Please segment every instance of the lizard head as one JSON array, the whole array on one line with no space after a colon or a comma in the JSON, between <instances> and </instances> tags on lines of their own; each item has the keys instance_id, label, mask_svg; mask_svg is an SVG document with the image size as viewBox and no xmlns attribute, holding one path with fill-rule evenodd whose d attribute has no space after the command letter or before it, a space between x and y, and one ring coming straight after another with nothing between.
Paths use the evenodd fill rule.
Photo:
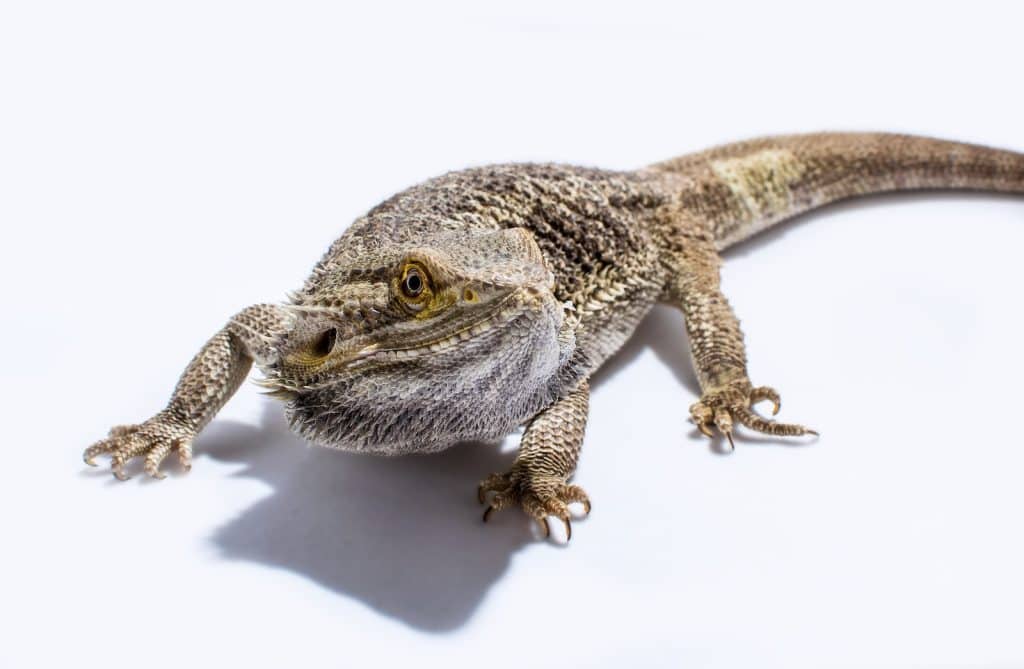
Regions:
<instances>
[{"instance_id":1,"label":"lizard head","mask_svg":"<svg viewBox=\"0 0 1024 669\"><path fill-rule=\"evenodd\" d=\"M459 441L500 437L528 418L550 400L552 379L573 350L574 340L565 327L564 306L553 295L553 277L532 235L521 228L501 231L442 233L376 249L344 236L328 254L302 292L293 298L294 327L278 344L276 360L264 369L272 392L288 401L287 413L293 429L314 442L331 447L391 454L439 450Z\"/></svg>"}]
</instances>

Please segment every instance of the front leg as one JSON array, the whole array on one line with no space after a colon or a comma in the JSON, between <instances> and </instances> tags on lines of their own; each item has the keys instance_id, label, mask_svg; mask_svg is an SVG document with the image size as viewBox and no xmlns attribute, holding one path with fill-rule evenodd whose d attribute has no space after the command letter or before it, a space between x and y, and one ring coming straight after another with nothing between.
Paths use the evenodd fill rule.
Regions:
<instances>
[{"instance_id":1,"label":"front leg","mask_svg":"<svg viewBox=\"0 0 1024 669\"><path fill-rule=\"evenodd\" d=\"M683 309L694 362L702 392L701 400L690 407L691 417L700 430L710 438L712 424L728 439L730 446L734 448L732 435L734 424L739 423L756 431L777 436L797 436L818 433L801 425L780 423L760 416L751 409L754 404L766 400L773 404L773 416L780 410L780 397L771 387L754 387L748 378L744 342L739 322L720 288L720 258L710 238L700 235L686 237L685 244L668 256L667 263L671 276L668 298Z\"/></svg>"},{"instance_id":2,"label":"front leg","mask_svg":"<svg viewBox=\"0 0 1024 669\"><path fill-rule=\"evenodd\" d=\"M571 525L568 504L575 502L582 503L586 512L590 512L590 501L581 487L567 483L577 464L584 435L589 403L589 385L585 379L578 388L534 417L527 427L522 439L517 457L508 473L492 475L479 484L478 497L481 504L485 503L488 491L495 493L483 516L485 523L493 512L511 506L518 505L539 524L545 537L550 534L546 519L549 515L561 519L566 529L567 540L571 539Z\"/></svg>"},{"instance_id":3,"label":"front leg","mask_svg":"<svg viewBox=\"0 0 1024 669\"><path fill-rule=\"evenodd\" d=\"M177 452L182 465L187 471L191 465L193 439L212 419L239 387L249 371L254 360L269 360L273 353L273 344L281 334L287 331L291 317L284 308L272 305L255 305L240 312L220 331L209 340L189 364L179 381L166 408L141 424L114 427L109 436L86 449L83 455L85 463L95 467L95 456L110 453L112 472L118 479L125 480L124 466L134 457L145 456L144 469L153 478L165 478L159 470L161 462L172 450Z\"/></svg>"}]
</instances>

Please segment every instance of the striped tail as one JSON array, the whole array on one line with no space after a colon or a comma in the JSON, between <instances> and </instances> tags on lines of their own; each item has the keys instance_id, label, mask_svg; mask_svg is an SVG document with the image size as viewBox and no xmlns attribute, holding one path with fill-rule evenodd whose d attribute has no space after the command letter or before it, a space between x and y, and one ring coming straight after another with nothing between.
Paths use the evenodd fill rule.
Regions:
<instances>
[{"instance_id":1,"label":"striped tail","mask_svg":"<svg viewBox=\"0 0 1024 669\"><path fill-rule=\"evenodd\" d=\"M876 133L820 133L763 138L727 145L649 166L648 170L668 173L680 179L683 206L709 223L719 251L744 240L778 222L817 207L847 198L884 192L929 189L953 189L1024 194L1024 154L975 145L907 135Z\"/></svg>"}]
</instances>

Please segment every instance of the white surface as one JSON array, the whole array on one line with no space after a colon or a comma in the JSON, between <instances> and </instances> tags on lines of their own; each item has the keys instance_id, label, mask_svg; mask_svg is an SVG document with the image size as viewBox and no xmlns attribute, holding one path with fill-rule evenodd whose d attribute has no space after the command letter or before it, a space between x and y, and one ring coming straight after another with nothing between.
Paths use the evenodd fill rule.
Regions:
<instances>
[{"instance_id":1,"label":"white surface","mask_svg":"<svg viewBox=\"0 0 1024 669\"><path fill-rule=\"evenodd\" d=\"M473 495L477 479L508 464L512 454L463 447L435 457L387 461L309 449L286 432L279 410L248 383L199 441L192 474L123 484L80 465L80 451L115 424L143 419L161 407L189 356L238 308L297 288L326 246L348 222L387 195L442 171L490 161L549 160L627 168L757 134L824 129L881 129L939 135L1024 150L1020 10L974 2L957 12L860 1L839 12L820 3L673 9L633 2L625 15L605 6L517 3L501 9L428 3L344 9L338 4L204 2L6 2L0 10L0 181L4 451L0 500L4 546L0 559L0 663L9 666L574 666L1024 666L1023 449L1019 430L1024 219L1022 199L963 195L894 197L831 208L730 253L723 280L746 329L753 379L783 391L783 417L820 428L822 440L799 448L745 439L734 456L717 454L685 419L696 390L676 313L659 309L597 382L579 478L595 502L567 549L535 540L524 515L505 512L483 527Z\"/></svg>"}]
</instances>

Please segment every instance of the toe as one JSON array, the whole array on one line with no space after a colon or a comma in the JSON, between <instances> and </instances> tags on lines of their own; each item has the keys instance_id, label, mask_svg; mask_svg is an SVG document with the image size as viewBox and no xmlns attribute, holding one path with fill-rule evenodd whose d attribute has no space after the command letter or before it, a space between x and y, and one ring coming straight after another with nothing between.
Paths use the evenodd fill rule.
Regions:
<instances>
[{"instance_id":1,"label":"toe","mask_svg":"<svg viewBox=\"0 0 1024 669\"><path fill-rule=\"evenodd\" d=\"M709 411L706 418L705 418L703 414L699 416L691 413L691 419L702 434L712 439L714 435L709 426L712 421L712 417Z\"/></svg>"},{"instance_id":2,"label":"toe","mask_svg":"<svg viewBox=\"0 0 1024 669\"><path fill-rule=\"evenodd\" d=\"M719 431L727 438L730 446L730 450L735 450L735 446L732 435L733 427L733 420L730 411L724 408L720 408L715 411L714 422Z\"/></svg>"},{"instance_id":3,"label":"toe","mask_svg":"<svg viewBox=\"0 0 1024 669\"><path fill-rule=\"evenodd\" d=\"M587 494L580 486L572 484L565 487L562 497L566 503L579 503L583 505L585 514L589 515L591 508L591 503Z\"/></svg>"},{"instance_id":4,"label":"toe","mask_svg":"<svg viewBox=\"0 0 1024 669\"><path fill-rule=\"evenodd\" d=\"M83 459L86 464L93 467L98 466L94 459L99 455L111 452L113 449L113 442L109 438L95 443L83 451Z\"/></svg>"},{"instance_id":5,"label":"toe","mask_svg":"<svg viewBox=\"0 0 1024 669\"><path fill-rule=\"evenodd\" d=\"M131 477L123 472L124 467L131 459L147 450L147 443L141 439L135 438L132 434L111 452L111 469L114 476L120 480L125 481Z\"/></svg>"},{"instance_id":6,"label":"toe","mask_svg":"<svg viewBox=\"0 0 1024 669\"><path fill-rule=\"evenodd\" d=\"M494 473L479 483L477 491L477 496L479 503L484 504L486 501L486 496L488 492L499 492L505 490L509 487L508 476L502 474Z\"/></svg>"},{"instance_id":7,"label":"toe","mask_svg":"<svg viewBox=\"0 0 1024 669\"><path fill-rule=\"evenodd\" d=\"M752 391L750 397L750 405L752 406L762 401L767 400L773 404L773 408L772 415L777 415L781 408L781 399L779 393L773 388L765 386L761 386Z\"/></svg>"},{"instance_id":8,"label":"toe","mask_svg":"<svg viewBox=\"0 0 1024 669\"><path fill-rule=\"evenodd\" d=\"M690 406L691 419L701 432L707 437L714 437L708 425L713 421L713 411L707 405L702 402L698 402Z\"/></svg>"},{"instance_id":9,"label":"toe","mask_svg":"<svg viewBox=\"0 0 1024 669\"><path fill-rule=\"evenodd\" d=\"M191 441L183 440L176 445L180 465L185 472L189 472L192 466L192 461L193 453Z\"/></svg>"},{"instance_id":10,"label":"toe","mask_svg":"<svg viewBox=\"0 0 1024 669\"><path fill-rule=\"evenodd\" d=\"M546 500L543 504L543 512L544 516L552 516L562 521L566 535L566 542L571 538L571 526L570 515L567 504L560 499L556 498ZM545 517L544 523L546 529L548 526ZM544 535L549 537L549 532Z\"/></svg>"},{"instance_id":11,"label":"toe","mask_svg":"<svg viewBox=\"0 0 1024 669\"><path fill-rule=\"evenodd\" d=\"M518 506L537 524L541 534L545 539L551 536L547 517L552 516L561 520L566 532L566 541L571 537L571 515L568 505L572 503L581 503L586 513L590 512L591 505L587 494L580 486L567 484L562 480L549 476L537 476L520 479L516 472L506 474L495 474L481 482L478 488L478 498L488 504L482 517L486 523L494 513L508 507ZM489 503L485 502L487 492L493 492Z\"/></svg>"},{"instance_id":12,"label":"toe","mask_svg":"<svg viewBox=\"0 0 1024 669\"><path fill-rule=\"evenodd\" d=\"M818 436L817 432L802 425L777 422L760 416L748 409L741 408L734 412L738 421L746 427L758 432L775 436L800 436L809 434Z\"/></svg>"},{"instance_id":13,"label":"toe","mask_svg":"<svg viewBox=\"0 0 1024 669\"><path fill-rule=\"evenodd\" d=\"M490 505L495 511L499 511L514 505L516 502L515 496L509 491L502 491L495 494L492 499Z\"/></svg>"},{"instance_id":14,"label":"toe","mask_svg":"<svg viewBox=\"0 0 1024 669\"><path fill-rule=\"evenodd\" d=\"M523 500L522 505L523 509L537 524L544 539L550 538L550 528L547 521L547 516L551 514L546 503L542 502L535 496L531 494L526 496Z\"/></svg>"},{"instance_id":15,"label":"toe","mask_svg":"<svg viewBox=\"0 0 1024 669\"><path fill-rule=\"evenodd\" d=\"M146 456L144 464L144 471L153 478L158 479L163 479L167 476L160 471L160 465L164 459L174 447L173 443L169 441L159 442L155 447L154 446Z\"/></svg>"}]
</instances>

